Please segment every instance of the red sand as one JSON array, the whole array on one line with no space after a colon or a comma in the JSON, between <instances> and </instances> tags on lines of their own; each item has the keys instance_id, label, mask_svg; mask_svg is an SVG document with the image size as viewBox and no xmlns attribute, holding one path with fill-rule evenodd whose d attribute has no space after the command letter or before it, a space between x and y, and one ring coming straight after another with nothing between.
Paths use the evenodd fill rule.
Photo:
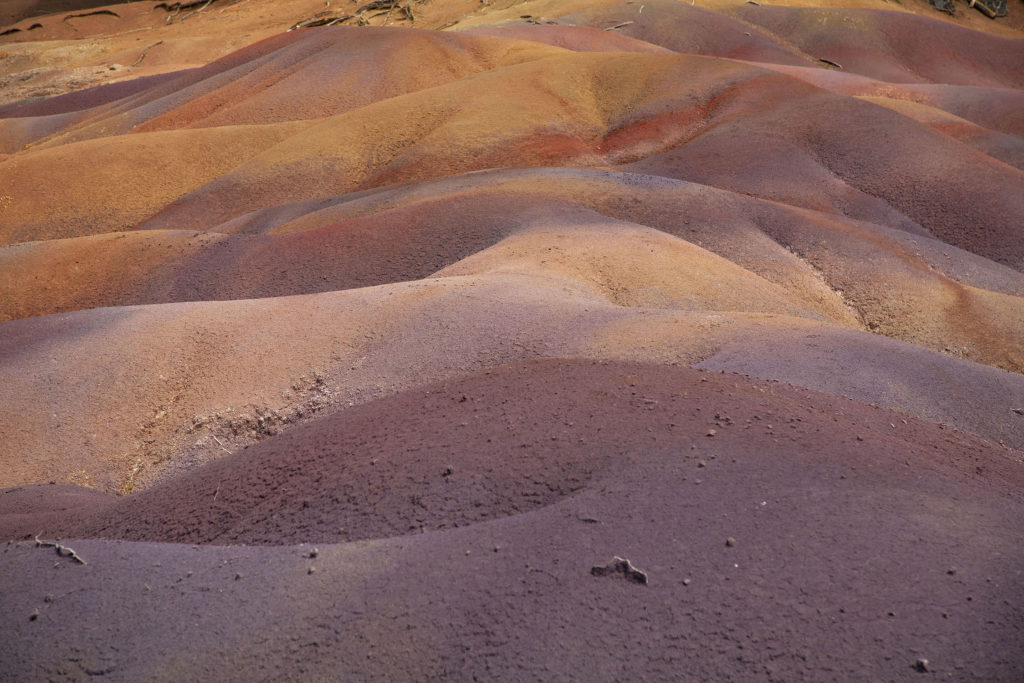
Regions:
<instances>
[{"instance_id":1,"label":"red sand","mask_svg":"<svg viewBox=\"0 0 1024 683\"><path fill-rule=\"evenodd\" d=\"M881 7L868 0L787 0L792 6L725 0L532 0L520 3L433 0L374 11L347 0L218 0L184 8L20 0L1 10L0 107L0 536L8 541L0 558L0 679L601 679L786 680L1021 679L1024 599L1024 50L1017 7L995 22L964 6L948 18L916 0ZM359 14L341 25L286 31L322 11ZM602 575L601 566L632 566L645 573Z\"/></svg>"}]
</instances>

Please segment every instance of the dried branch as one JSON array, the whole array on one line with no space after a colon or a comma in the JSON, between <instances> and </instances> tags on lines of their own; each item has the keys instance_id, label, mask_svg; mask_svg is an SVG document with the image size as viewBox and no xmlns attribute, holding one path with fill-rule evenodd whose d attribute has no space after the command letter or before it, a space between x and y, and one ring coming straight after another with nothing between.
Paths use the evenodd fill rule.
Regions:
<instances>
[{"instance_id":1,"label":"dried branch","mask_svg":"<svg viewBox=\"0 0 1024 683\"><path fill-rule=\"evenodd\" d=\"M395 9L399 9L411 22L415 23L415 17L411 5L411 0L406 0L403 5L402 0L376 0L360 7L352 14L340 14L329 11L324 11L294 24L286 30L291 31L302 28L309 28L321 26L330 26L354 20L358 26L368 25L368 18L385 15L383 25L387 25L390 20Z\"/></svg>"},{"instance_id":2,"label":"dried branch","mask_svg":"<svg viewBox=\"0 0 1024 683\"><path fill-rule=\"evenodd\" d=\"M302 28L308 28L320 26L332 26L346 21L355 17L357 15L338 15L331 12L322 12L314 16L296 23L287 29L288 32Z\"/></svg>"},{"instance_id":3,"label":"dried branch","mask_svg":"<svg viewBox=\"0 0 1024 683\"><path fill-rule=\"evenodd\" d=\"M620 574L627 580L644 585L648 584L648 577L647 573L637 568L627 559L618 556L614 556L611 561L603 565L596 565L591 568L591 574L595 576L608 576L616 574Z\"/></svg>"},{"instance_id":4,"label":"dried branch","mask_svg":"<svg viewBox=\"0 0 1024 683\"><path fill-rule=\"evenodd\" d=\"M119 18L121 16L112 10L102 9L93 11L76 14L67 15L63 17L62 22L67 22L69 19L85 17L96 15L110 15Z\"/></svg>"},{"instance_id":5,"label":"dried branch","mask_svg":"<svg viewBox=\"0 0 1024 683\"><path fill-rule=\"evenodd\" d=\"M50 541L40 540L38 535L35 537L36 547L54 547L59 557L68 557L80 564L85 565L88 563L83 559L72 549L62 545L54 541Z\"/></svg>"},{"instance_id":6,"label":"dried branch","mask_svg":"<svg viewBox=\"0 0 1024 683\"><path fill-rule=\"evenodd\" d=\"M148 46L144 49L137 60L130 67L134 67L141 63L146 55L150 49L159 45L163 44L164 41L161 40Z\"/></svg>"}]
</instances>

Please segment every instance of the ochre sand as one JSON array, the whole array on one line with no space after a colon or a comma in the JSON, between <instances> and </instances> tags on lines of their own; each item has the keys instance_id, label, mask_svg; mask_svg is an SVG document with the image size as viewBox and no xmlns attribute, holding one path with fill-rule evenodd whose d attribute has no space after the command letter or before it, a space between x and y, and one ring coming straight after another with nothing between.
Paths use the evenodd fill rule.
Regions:
<instances>
[{"instance_id":1,"label":"ochre sand","mask_svg":"<svg viewBox=\"0 0 1024 683\"><path fill-rule=\"evenodd\" d=\"M354 13L352 2L219 0L176 13L145 3L52 2L12 2L1 13L0 114L0 481L1 582L0 677L16 679L490 678L911 679L927 673L957 680L1020 679L1024 498L1024 65L1020 7L994 22L962 4L951 18L918 1L789 3L433 0L328 27L285 30L318 12ZM647 585L589 571L618 555L647 573ZM33 541L37 534L71 548L87 565Z\"/></svg>"}]
</instances>

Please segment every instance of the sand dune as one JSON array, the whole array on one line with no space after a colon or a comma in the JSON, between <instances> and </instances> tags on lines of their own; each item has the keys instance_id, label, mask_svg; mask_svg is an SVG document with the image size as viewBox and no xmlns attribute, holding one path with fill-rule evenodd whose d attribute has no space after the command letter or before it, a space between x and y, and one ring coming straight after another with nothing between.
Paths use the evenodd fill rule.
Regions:
<instances>
[{"instance_id":1,"label":"sand dune","mask_svg":"<svg viewBox=\"0 0 1024 683\"><path fill-rule=\"evenodd\" d=\"M114 4L25 0L0 9L0 487L1 678L14 680L147 679L589 679L788 680L1019 679L1024 507L1024 36L1016 5L994 22L965 4L946 17L921 0L791 0L782 3L591 0L339 2L259 0Z\"/></svg>"},{"instance_id":2,"label":"sand dune","mask_svg":"<svg viewBox=\"0 0 1024 683\"><path fill-rule=\"evenodd\" d=\"M600 237L582 232L589 244L558 265L558 254L549 268L522 270L521 260L499 257L516 242L451 267L452 276L344 292L243 301L112 308L9 322L3 356L3 425L10 449L3 465L12 486L51 477L120 492L146 485L283 430L323 409L360 402L433 380L526 359L552 357L621 358L667 363L697 363L746 339L796 327L838 340L842 330L783 298L751 273L725 269L710 283L698 270L719 258L692 248L683 248L693 272L632 290L610 288L610 278L630 266L621 252L612 259L592 248ZM949 388L937 413L920 402L887 397L885 385L879 386L872 400L1018 443L1019 426L1004 424L1024 392L1019 375L1007 374L997 381L1001 389L984 399L970 386ZM925 356L948 377L990 377L989 369L947 357L943 363ZM864 334L853 346L886 356L895 352ZM711 289L702 301L682 295L695 279ZM654 302L688 306L686 315L649 308ZM549 239L550 249L565 249L568 242L538 233L524 239ZM895 353L909 358L922 350L912 346ZM491 271L479 267L495 257L502 265ZM805 313L804 324L785 314ZM38 405L54 406L53 412L40 412ZM957 412L968 406L974 418Z\"/></svg>"},{"instance_id":3,"label":"sand dune","mask_svg":"<svg viewBox=\"0 0 1024 683\"><path fill-rule=\"evenodd\" d=\"M919 658L938 670L1007 679L1017 671L1014 598L1019 591L1019 466L991 445L915 420L891 429L892 415L851 401L685 369L667 371L646 365L545 364L512 367L368 405L281 436L165 486L84 515L82 524L105 536L267 544L317 539L315 544L260 547L76 541L73 548L89 565L52 568L53 555L26 543L7 545L1 561L12 589L3 598L10 614L39 613L12 623L3 649L7 670L29 677L106 671L133 677L200 676L417 678L425 673L458 677L615 676L624 669L648 676L712 677L725 671L756 677L874 676L910 679ZM644 572L648 585L590 572L619 555ZM204 644L182 651L175 624L189 619L189 640ZM48 602L29 577L50 575ZM79 628L75 619L86 611L101 627ZM268 612L274 615L274 632L262 624ZM67 662L65 647L85 654Z\"/></svg>"}]
</instances>

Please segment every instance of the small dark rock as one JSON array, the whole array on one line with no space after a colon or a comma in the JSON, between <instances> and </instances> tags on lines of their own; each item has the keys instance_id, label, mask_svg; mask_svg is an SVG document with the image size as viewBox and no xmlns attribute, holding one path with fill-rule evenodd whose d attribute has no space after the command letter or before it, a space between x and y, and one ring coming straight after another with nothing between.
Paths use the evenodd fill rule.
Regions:
<instances>
[{"instance_id":1,"label":"small dark rock","mask_svg":"<svg viewBox=\"0 0 1024 683\"><path fill-rule=\"evenodd\" d=\"M918 658L913 665L914 670L921 673L925 673L929 671L929 660L921 658Z\"/></svg>"}]
</instances>

